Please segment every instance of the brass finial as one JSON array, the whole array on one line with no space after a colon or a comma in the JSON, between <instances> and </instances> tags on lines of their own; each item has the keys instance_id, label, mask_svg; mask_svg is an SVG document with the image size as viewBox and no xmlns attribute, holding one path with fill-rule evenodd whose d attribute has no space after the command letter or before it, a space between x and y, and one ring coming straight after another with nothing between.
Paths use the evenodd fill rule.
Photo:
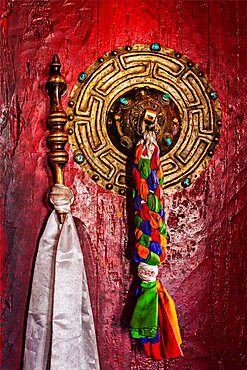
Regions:
<instances>
[{"instance_id":1,"label":"brass finial","mask_svg":"<svg viewBox=\"0 0 247 370\"><path fill-rule=\"evenodd\" d=\"M61 65L58 55L56 54L52 57L52 62L50 66L49 77L46 84L46 91L50 98L50 111L47 120L51 132L48 138L48 142L51 148L50 152L48 155L48 161L53 173L54 184L64 184L64 178L63 174L65 165L68 161L68 154L65 149L65 145L69 139L64 127L67 121L67 116L62 107L61 98L66 90L66 84L63 75L60 73ZM63 223L65 219L66 213L62 212L58 212L60 223Z\"/></svg>"}]
</instances>

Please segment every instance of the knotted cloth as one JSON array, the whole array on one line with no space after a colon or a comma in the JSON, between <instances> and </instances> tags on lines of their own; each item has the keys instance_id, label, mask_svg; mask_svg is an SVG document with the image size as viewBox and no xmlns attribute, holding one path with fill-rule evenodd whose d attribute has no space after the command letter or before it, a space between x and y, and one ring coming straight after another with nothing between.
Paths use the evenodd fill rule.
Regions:
<instances>
[{"instance_id":1,"label":"knotted cloth","mask_svg":"<svg viewBox=\"0 0 247 370\"><path fill-rule=\"evenodd\" d=\"M56 184L52 190L50 198L56 210L67 212L65 223L61 227L55 210L51 213L39 243L38 252L35 264L28 315L23 370L96 370L100 369L93 317L82 252L73 218L69 211L74 198L72 192L68 187Z\"/></svg>"},{"instance_id":2,"label":"knotted cloth","mask_svg":"<svg viewBox=\"0 0 247 370\"><path fill-rule=\"evenodd\" d=\"M134 261L138 263L138 275L142 281L140 287L137 292L138 299L134 309L130 326L130 332L132 337L142 342L147 356L157 360L164 358L173 358L182 356L182 352L180 348L181 340L174 302L166 290L160 282L155 279L158 273L158 265L165 260L166 239L167 233L164 210L164 199L162 186L164 181L164 176L160 160L160 153L156 138L154 131L145 131L142 138L138 143L136 147L133 169L133 176L134 184L133 199L135 211L135 237L136 241L133 256Z\"/></svg>"}]
</instances>

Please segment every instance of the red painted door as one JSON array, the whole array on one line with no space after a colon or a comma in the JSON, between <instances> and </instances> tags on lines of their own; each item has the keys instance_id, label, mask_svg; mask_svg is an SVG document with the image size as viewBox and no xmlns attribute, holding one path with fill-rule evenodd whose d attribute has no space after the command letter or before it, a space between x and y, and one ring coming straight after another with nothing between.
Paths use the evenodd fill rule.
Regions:
<instances>
[{"instance_id":1,"label":"red painted door","mask_svg":"<svg viewBox=\"0 0 247 370\"><path fill-rule=\"evenodd\" d=\"M133 277L130 271L129 250L129 216L126 208L130 201L98 187L71 159L66 169L66 183L74 190L76 198L73 209L82 243L95 319L102 370L153 369L204 370L215 369L238 370L247 368L246 337L246 284L247 192L246 175L247 129L244 115L246 86L245 64L247 60L246 49L246 1L130 0L126 1L108 0L32 0L24 1L2 0L1 5L1 155L1 219L3 268L2 281L3 292L3 369L14 370L19 369L22 355L24 326L33 263L38 239L50 210L47 195L52 185L51 171L48 167L46 139L48 133L45 122L48 109L48 99L44 88L52 55L57 52L63 65L62 71L67 81L68 92L64 98L64 107L79 73L84 70L105 52L127 44L156 42L187 55L205 71L218 93L223 112L223 133L218 150L205 172L189 189L166 199L170 237L166 263L161 269L160 278L172 295L176 303L183 339L184 358L173 361L154 362L146 358L130 340L128 330L132 299L128 294Z\"/></svg>"}]
</instances>

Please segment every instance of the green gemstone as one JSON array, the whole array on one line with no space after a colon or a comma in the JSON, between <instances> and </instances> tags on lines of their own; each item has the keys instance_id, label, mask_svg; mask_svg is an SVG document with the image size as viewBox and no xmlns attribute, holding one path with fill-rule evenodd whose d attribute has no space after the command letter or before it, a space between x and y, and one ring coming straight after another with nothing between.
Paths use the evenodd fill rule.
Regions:
<instances>
[{"instance_id":1,"label":"green gemstone","mask_svg":"<svg viewBox=\"0 0 247 370\"><path fill-rule=\"evenodd\" d=\"M153 51L158 51L162 48L161 47L159 43L154 43L150 45L150 49Z\"/></svg>"},{"instance_id":2,"label":"green gemstone","mask_svg":"<svg viewBox=\"0 0 247 370\"><path fill-rule=\"evenodd\" d=\"M218 96L216 92L217 91L210 91L209 95L210 99L215 100L216 100Z\"/></svg>"},{"instance_id":3,"label":"green gemstone","mask_svg":"<svg viewBox=\"0 0 247 370\"><path fill-rule=\"evenodd\" d=\"M81 72L78 77L78 81L81 82L87 77L87 74L83 72Z\"/></svg>"},{"instance_id":4,"label":"green gemstone","mask_svg":"<svg viewBox=\"0 0 247 370\"><path fill-rule=\"evenodd\" d=\"M170 97L170 94L169 93L165 93L163 96L163 98L165 101L169 101Z\"/></svg>"},{"instance_id":5,"label":"green gemstone","mask_svg":"<svg viewBox=\"0 0 247 370\"><path fill-rule=\"evenodd\" d=\"M83 157L82 153L79 153L75 155L74 159L76 163L80 164L84 162L84 155Z\"/></svg>"},{"instance_id":6,"label":"green gemstone","mask_svg":"<svg viewBox=\"0 0 247 370\"><path fill-rule=\"evenodd\" d=\"M184 188L189 187L191 184L191 182L189 178L187 178L183 180L182 183L181 183Z\"/></svg>"},{"instance_id":7,"label":"green gemstone","mask_svg":"<svg viewBox=\"0 0 247 370\"><path fill-rule=\"evenodd\" d=\"M127 105L129 101L128 100L127 98L123 97L121 98L120 99L120 103L124 105Z\"/></svg>"},{"instance_id":8,"label":"green gemstone","mask_svg":"<svg viewBox=\"0 0 247 370\"><path fill-rule=\"evenodd\" d=\"M168 146L172 145L172 141L173 142L171 138L169 137L168 136L165 140L165 145Z\"/></svg>"}]
</instances>

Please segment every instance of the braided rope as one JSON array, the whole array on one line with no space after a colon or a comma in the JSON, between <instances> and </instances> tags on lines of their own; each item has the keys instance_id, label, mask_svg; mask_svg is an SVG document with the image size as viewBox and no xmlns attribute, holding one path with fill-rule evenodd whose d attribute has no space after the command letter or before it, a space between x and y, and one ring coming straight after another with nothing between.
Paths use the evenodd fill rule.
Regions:
<instances>
[{"instance_id":1,"label":"braided rope","mask_svg":"<svg viewBox=\"0 0 247 370\"><path fill-rule=\"evenodd\" d=\"M137 291L138 298L134 309L130 326L130 333L132 337L143 343L144 351L147 356L157 360L164 358L175 358L183 355L180 347L181 343L181 338L177 318L174 302L164 287L156 278L158 274L158 265L165 261L165 251L167 244L167 230L165 222L163 189L164 175L161 164L160 157L160 151L156 139L155 131L145 131L141 140L137 143L133 167L133 178L134 182L133 199L135 211L135 247L133 255L134 261L138 263L138 275L142 281Z\"/></svg>"},{"instance_id":2,"label":"braided rope","mask_svg":"<svg viewBox=\"0 0 247 370\"><path fill-rule=\"evenodd\" d=\"M164 199L162 186L164 181L164 176L160 160L160 151L156 139L154 131L146 131L136 147L133 169L133 174L134 186L133 199L135 211L135 241L134 261L138 263L143 262L149 265L158 265L164 261L165 257L165 251L167 244L166 236L167 230L164 218Z\"/></svg>"}]
</instances>

